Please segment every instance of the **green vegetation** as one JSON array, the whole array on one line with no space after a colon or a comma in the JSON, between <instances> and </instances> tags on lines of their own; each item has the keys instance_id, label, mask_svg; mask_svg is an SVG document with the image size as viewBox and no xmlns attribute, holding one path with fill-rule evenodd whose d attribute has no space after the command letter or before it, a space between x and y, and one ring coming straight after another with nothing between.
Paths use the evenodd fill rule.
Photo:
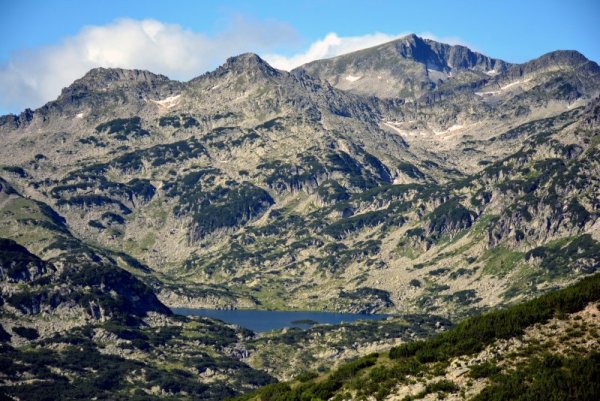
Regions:
<instances>
[{"instance_id":1,"label":"green vegetation","mask_svg":"<svg viewBox=\"0 0 600 401\"><path fill-rule=\"evenodd\" d=\"M599 110L597 66L574 53L560 52L520 68L501 66L496 77L485 76L492 65L478 57L440 81L416 63L394 63L390 72L408 76L398 87L357 82L356 92L381 89L412 98L385 99L341 92L299 70L288 75L247 56L231 59L222 68L184 84L138 71L96 70L64 91L57 101L37 110L0 118L6 142L1 172L14 181L14 188L0 178L1 230L0 251L3 318L0 340L10 339L23 355L50 348L53 359L87 357L87 345L105 356L110 353L134 359L127 376L116 373L115 392L100 391L96 398L219 398L253 386L232 374L245 366L225 355L248 356L238 346L250 344L258 354L274 344L274 370L279 376L286 357L306 351L290 369L309 369L290 384L273 386L269 398L287 392L298 398L385 398L394 384L423 384L412 398L443 396L457 390L453 383L438 380L452 359L523 330L525 326L548 318L539 309L555 308L550 317L567 313L553 304L508 309L490 319L470 320L440 337L392 349L391 353L358 360L338 370L325 368L337 356L342 358L449 329L448 320L423 321L424 331L395 322L288 331L249 339L249 333L151 313L169 314L151 290L173 303L208 304L219 307L304 308L369 312L407 310L441 313L454 319L553 290L600 268L600 246L594 239L598 215ZM80 379L109 380L95 365L51 365L40 377L23 375L26 386L49 382L88 388ZM517 385L503 363L472 367L469 378L526 392L540 377L527 373ZM329 65L333 69L355 67L390 69L390 54L369 50ZM88 324L94 333L68 333L58 342L48 342L47 330L63 330L61 317L66 316L65 326ZM528 85L485 95L473 92L511 83L521 72L531 75ZM585 348L586 327L569 328L559 339ZM1 367L44 369L15 354L14 360L0 356ZM572 371L568 359L540 363L539 372ZM223 385L227 390L208 393L196 386L199 377ZM184 101L167 104L151 100L179 93ZM56 388L60 397L75 398L70 389ZM409 47L428 44L410 36ZM428 46L446 60L450 53ZM43 203L41 199L65 215L68 222ZM445 134L420 136L435 129ZM27 398L17 390L8 397ZM382 53L372 62L362 57Z\"/></svg>"},{"instance_id":2,"label":"green vegetation","mask_svg":"<svg viewBox=\"0 0 600 401\"><path fill-rule=\"evenodd\" d=\"M13 327L12 332L20 336L29 340L34 340L38 338L39 337L39 333L37 329L33 328L23 327Z\"/></svg>"},{"instance_id":3,"label":"green vegetation","mask_svg":"<svg viewBox=\"0 0 600 401\"><path fill-rule=\"evenodd\" d=\"M381 241L377 240L369 240L367 241L360 241L354 244L354 246L350 248L341 243L333 243L326 245L323 249L325 256L321 258L317 259L319 271L336 272L343 271L350 263L364 260L380 251L381 245Z\"/></svg>"},{"instance_id":4,"label":"green vegetation","mask_svg":"<svg viewBox=\"0 0 600 401\"><path fill-rule=\"evenodd\" d=\"M2 166L4 167L0 167L2 170L12 174L16 175L21 178L23 178L27 177L27 173L23 168L16 166Z\"/></svg>"},{"instance_id":5,"label":"green vegetation","mask_svg":"<svg viewBox=\"0 0 600 401\"><path fill-rule=\"evenodd\" d=\"M335 203L347 200L351 197L348 192L342 185L340 185L337 181L329 180L319 186L317 193L322 200L326 203Z\"/></svg>"},{"instance_id":6,"label":"green vegetation","mask_svg":"<svg viewBox=\"0 0 600 401\"><path fill-rule=\"evenodd\" d=\"M360 163L353 158L348 154L344 152L338 152L340 153L330 154L327 157L332 170L340 173L347 177L350 185L363 190L377 185L375 178L368 175L363 175L363 169Z\"/></svg>"},{"instance_id":7,"label":"green vegetation","mask_svg":"<svg viewBox=\"0 0 600 401\"><path fill-rule=\"evenodd\" d=\"M480 316L467 319L449 331L427 341L413 343L394 348L390 352L390 357L395 358L404 355L416 356L419 361L443 361L450 357L477 352L496 339L506 339L522 334L524 329L536 323L543 323L556 315L571 313L581 310L590 302L600 299L600 274L584 279L572 286L558 291L546 294L536 299L498 311L490 312Z\"/></svg>"},{"instance_id":8,"label":"green vegetation","mask_svg":"<svg viewBox=\"0 0 600 401\"><path fill-rule=\"evenodd\" d=\"M0 385L0 391L5 394L27 400L49 400L53 399L70 400L91 399L130 400L154 400L163 399L165 395L172 399L217 401L237 394L240 388L267 384L273 381L268 375L253 370L237 360L221 356L211 356L201 349L189 350L185 358L188 369L147 361L139 361L101 353L92 340L94 329L108 330L127 342L120 347L140 349L150 354L158 350L164 362L164 351L173 346L184 346L179 328L172 326L164 327L159 330L122 326L112 322L103 326L76 329L43 341L40 347L18 350L6 345L1 345L0 372L8 378L14 380L24 373L30 374L37 379L18 385ZM228 371L234 381L233 385L222 380L208 385L198 380L197 376L190 372L190 368L203 372L210 368L216 371ZM221 327L211 323L185 324L197 328L200 335L209 329ZM222 345L231 344L232 339L228 336L220 340ZM154 394L152 388L158 388L164 395ZM201 335L194 340L207 344ZM58 344L62 346L52 350L46 347ZM215 331L214 336L219 337L221 333Z\"/></svg>"},{"instance_id":9,"label":"green vegetation","mask_svg":"<svg viewBox=\"0 0 600 401\"><path fill-rule=\"evenodd\" d=\"M255 129L260 129L269 130L276 129L280 129L284 128L282 122L285 121L281 118L278 117L267 121L255 127Z\"/></svg>"},{"instance_id":10,"label":"green vegetation","mask_svg":"<svg viewBox=\"0 0 600 401\"><path fill-rule=\"evenodd\" d=\"M350 304L367 305L362 307L368 309L368 305L371 304L379 305L385 308L390 307L394 305L390 298L390 295L388 291L367 287L361 287L351 291L340 291L339 297L341 301L348 301Z\"/></svg>"},{"instance_id":11,"label":"green vegetation","mask_svg":"<svg viewBox=\"0 0 600 401\"><path fill-rule=\"evenodd\" d=\"M24 247L9 239L0 238L0 266L2 266L2 273L0 280L4 280L16 282L35 279L44 274L48 271L48 267L46 263L36 256L31 253Z\"/></svg>"},{"instance_id":12,"label":"green vegetation","mask_svg":"<svg viewBox=\"0 0 600 401\"><path fill-rule=\"evenodd\" d=\"M462 305L467 305L481 301L481 297L477 297L477 291L472 289L463 290L457 291L449 295L443 296L443 299L448 302L451 302Z\"/></svg>"},{"instance_id":13,"label":"green vegetation","mask_svg":"<svg viewBox=\"0 0 600 401\"><path fill-rule=\"evenodd\" d=\"M487 274L497 275L501 276L510 273L519 262L523 260L524 253L520 252L514 251L502 246L497 246L497 247L487 250L481 258L485 262L485 266L483 272Z\"/></svg>"},{"instance_id":14,"label":"green vegetation","mask_svg":"<svg viewBox=\"0 0 600 401\"><path fill-rule=\"evenodd\" d=\"M387 183L391 182L391 175L389 169L377 158L369 153L365 153L364 158L364 162L372 168L380 180Z\"/></svg>"},{"instance_id":15,"label":"green vegetation","mask_svg":"<svg viewBox=\"0 0 600 401\"><path fill-rule=\"evenodd\" d=\"M409 177L415 179L420 180L425 178L425 174L415 166L412 164L407 162L403 162L398 165L398 169Z\"/></svg>"},{"instance_id":16,"label":"green vegetation","mask_svg":"<svg viewBox=\"0 0 600 401\"><path fill-rule=\"evenodd\" d=\"M190 128L199 126L199 122L194 118L190 116L184 115L180 115L176 116L164 116L159 119L159 126L163 127L184 128Z\"/></svg>"},{"instance_id":17,"label":"green vegetation","mask_svg":"<svg viewBox=\"0 0 600 401\"><path fill-rule=\"evenodd\" d=\"M473 224L475 213L467 209L460 203L458 199L453 199L439 206L430 214L428 230L431 237L435 240L440 240L443 234L451 235L456 232L469 227Z\"/></svg>"},{"instance_id":18,"label":"green vegetation","mask_svg":"<svg viewBox=\"0 0 600 401\"><path fill-rule=\"evenodd\" d=\"M346 382L355 378L365 369L374 365L377 360L378 354L372 354L347 363L327 376L325 380L319 381L308 381L302 382L294 388L285 383L277 383L259 389L255 395L251 395L239 397L238 400L248 400L255 397L262 401L282 401L327 400L333 396Z\"/></svg>"},{"instance_id":19,"label":"green vegetation","mask_svg":"<svg viewBox=\"0 0 600 401\"><path fill-rule=\"evenodd\" d=\"M256 167L261 170L273 171L265 179L265 183L271 188L280 191L298 190L307 185L315 185L321 177L327 173L327 168L315 157L311 155L300 157L299 163L295 164L285 163L280 161L266 162Z\"/></svg>"},{"instance_id":20,"label":"green vegetation","mask_svg":"<svg viewBox=\"0 0 600 401\"><path fill-rule=\"evenodd\" d=\"M365 227L374 227L386 220L388 214L388 210L380 210L378 211L366 212L366 213L339 220L329 225L324 231L324 233L336 239L342 239L348 235Z\"/></svg>"},{"instance_id":21,"label":"green vegetation","mask_svg":"<svg viewBox=\"0 0 600 401\"><path fill-rule=\"evenodd\" d=\"M154 167L159 167L173 163L181 163L191 159L195 159L208 154L206 148L194 137L190 139L167 144L156 145L148 148L122 154L111 161L107 163L92 164L80 170L72 171L61 181L66 182L73 180L95 180L104 175L112 168L116 169L124 173L135 173L144 170L144 162L148 162Z\"/></svg>"},{"instance_id":22,"label":"green vegetation","mask_svg":"<svg viewBox=\"0 0 600 401\"><path fill-rule=\"evenodd\" d=\"M96 132L100 133L105 132L113 136L118 140L124 141L133 138L137 138L146 136L150 136L150 132L142 128L141 123L141 118L137 116L136 117L121 119L115 119L101 124L96 127Z\"/></svg>"},{"instance_id":23,"label":"green vegetation","mask_svg":"<svg viewBox=\"0 0 600 401\"><path fill-rule=\"evenodd\" d=\"M459 387L453 382L448 380L440 380L435 382L427 384L424 390L413 396L407 396L402 399L402 401L411 401L421 399L425 397L426 395L434 393L441 393L441 397L448 393L455 393L459 391Z\"/></svg>"},{"instance_id":24,"label":"green vegetation","mask_svg":"<svg viewBox=\"0 0 600 401\"><path fill-rule=\"evenodd\" d=\"M551 276L561 276L576 270L586 273L593 273L600 265L600 244L593 240L590 234L585 234L571 240L566 244L562 241L547 244L533 249L525 254L525 260L540 259L540 266Z\"/></svg>"},{"instance_id":25,"label":"green vegetation","mask_svg":"<svg viewBox=\"0 0 600 401\"><path fill-rule=\"evenodd\" d=\"M469 377L476 379L487 378L497 374L502 370L494 364L490 362L487 362L482 364L471 366L469 373Z\"/></svg>"},{"instance_id":26,"label":"green vegetation","mask_svg":"<svg viewBox=\"0 0 600 401\"><path fill-rule=\"evenodd\" d=\"M491 384L484 389L480 394L474 397L474 401L516 400L523 401L528 400L565 400L592 401L597 400L600 393L600 353L593 351L588 355L584 357L559 356L550 354L532 358L525 363L519 365L516 370L501 374L491 375Z\"/></svg>"},{"instance_id":27,"label":"green vegetation","mask_svg":"<svg viewBox=\"0 0 600 401\"><path fill-rule=\"evenodd\" d=\"M235 184L231 187L218 187L210 192L197 192L198 196L193 203L182 202L175 209L175 214L191 213L194 220L194 227L191 234L192 238L199 239L212 232L219 229L236 227L263 214L274 202L270 195L264 190L248 182L245 182L239 185Z\"/></svg>"},{"instance_id":28,"label":"green vegetation","mask_svg":"<svg viewBox=\"0 0 600 401\"><path fill-rule=\"evenodd\" d=\"M74 196L67 199L59 199L56 204L60 207L67 206L83 208L106 207L114 207L123 214L130 214L132 210L119 201L103 195L82 195L78 196Z\"/></svg>"}]
</instances>

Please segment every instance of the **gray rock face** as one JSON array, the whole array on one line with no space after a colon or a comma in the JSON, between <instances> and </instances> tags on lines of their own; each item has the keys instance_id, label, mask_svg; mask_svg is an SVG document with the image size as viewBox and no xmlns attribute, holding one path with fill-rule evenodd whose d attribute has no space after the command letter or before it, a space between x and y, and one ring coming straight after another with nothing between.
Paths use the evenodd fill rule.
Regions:
<instances>
[{"instance_id":1,"label":"gray rock face","mask_svg":"<svg viewBox=\"0 0 600 401\"><path fill-rule=\"evenodd\" d=\"M600 71L600 67L594 62L588 59L583 55L576 51L562 50L548 53L536 59L522 64L511 65L507 70L507 75L511 77L518 77L537 72L550 69L565 68L570 68L577 69L588 74L597 75Z\"/></svg>"},{"instance_id":2,"label":"gray rock face","mask_svg":"<svg viewBox=\"0 0 600 401\"><path fill-rule=\"evenodd\" d=\"M429 68L441 71L450 71L454 69L476 69L486 71L497 68L497 72L503 72L510 64L498 59L493 59L478 53L472 51L466 47L458 45L452 46L421 38L415 35L409 35L393 42L395 51L399 57L412 60L419 63L424 64Z\"/></svg>"}]
</instances>

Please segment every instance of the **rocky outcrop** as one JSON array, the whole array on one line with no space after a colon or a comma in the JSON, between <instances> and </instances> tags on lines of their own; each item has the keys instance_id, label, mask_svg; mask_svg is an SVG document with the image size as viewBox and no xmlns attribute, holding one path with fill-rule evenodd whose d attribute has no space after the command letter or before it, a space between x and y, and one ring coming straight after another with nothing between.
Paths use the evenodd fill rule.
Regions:
<instances>
[{"instance_id":1,"label":"rocky outcrop","mask_svg":"<svg viewBox=\"0 0 600 401\"><path fill-rule=\"evenodd\" d=\"M8 239L0 238L0 281L4 281L12 283L16 283L20 282L27 283L36 280L49 273L49 270L56 270L53 265L49 265L36 256L32 254L25 248L21 246L14 241Z\"/></svg>"}]
</instances>

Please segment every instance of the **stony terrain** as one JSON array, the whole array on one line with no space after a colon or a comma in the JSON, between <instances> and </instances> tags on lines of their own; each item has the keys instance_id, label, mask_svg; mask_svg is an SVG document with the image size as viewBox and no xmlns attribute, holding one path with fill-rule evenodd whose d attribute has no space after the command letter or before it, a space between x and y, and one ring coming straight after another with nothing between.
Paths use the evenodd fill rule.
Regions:
<instances>
[{"instance_id":1,"label":"stony terrain","mask_svg":"<svg viewBox=\"0 0 600 401\"><path fill-rule=\"evenodd\" d=\"M15 233L15 238L31 247L27 248L10 239L0 239L0 394L9 399L40 400L49 399L160 399L165 397L219 400L274 381L270 375L252 369L233 354L238 343L254 335L250 331L230 327L218 321L177 317L157 299L152 290L126 269L144 274L149 268L129 256L89 246L73 237L63 219L45 204L23 197L4 180L0 180L0 201L3 205L2 224L7 233Z\"/></svg>"}]
</instances>

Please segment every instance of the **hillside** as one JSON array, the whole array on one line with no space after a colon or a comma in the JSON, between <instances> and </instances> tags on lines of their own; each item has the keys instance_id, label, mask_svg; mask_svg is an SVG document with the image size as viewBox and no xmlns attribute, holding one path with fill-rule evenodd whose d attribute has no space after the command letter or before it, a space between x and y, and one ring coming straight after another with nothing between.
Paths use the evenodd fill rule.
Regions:
<instances>
[{"instance_id":1,"label":"hillside","mask_svg":"<svg viewBox=\"0 0 600 401\"><path fill-rule=\"evenodd\" d=\"M156 297L152 290L127 270L142 275L150 269L129 256L94 248L73 237L61 217L44 204L23 197L5 181L0 180L0 201L3 205L2 229L25 234L16 236L27 248L10 239L0 238L0 394L6 399L45 400L50 399L75 400L95 397L99 399L159 399L170 393L195 399L219 400L274 381L269 375L252 369L232 355L238 343L253 334L247 330L230 327L221 322L208 319L192 319L175 316ZM203 376L191 375L209 369L212 374Z\"/></svg>"},{"instance_id":2,"label":"hillside","mask_svg":"<svg viewBox=\"0 0 600 401\"><path fill-rule=\"evenodd\" d=\"M599 346L600 310L597 303L600 298L600 275L595 275L567 288L548 294L528 302L465 320L455 327L428 340L409 343L392 348L388 353L373 353L357 359L327 373L306 372L293 382L269 385L253 393L237 398L237 400L282 401L307 400L343 400L366 399L407 401L421 399L523 400L546 399L595 400L600 392L600 356L597 351Z\"/></svg>"}]
</instances>

